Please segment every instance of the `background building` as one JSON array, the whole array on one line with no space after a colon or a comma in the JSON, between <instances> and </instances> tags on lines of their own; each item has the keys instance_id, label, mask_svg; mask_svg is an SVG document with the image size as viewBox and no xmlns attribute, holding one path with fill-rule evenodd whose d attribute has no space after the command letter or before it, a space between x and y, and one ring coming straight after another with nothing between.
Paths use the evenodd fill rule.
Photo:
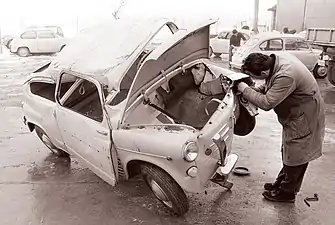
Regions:
<instances>
[{"instance_id":1,"label":"background building","mask_svg":"<svg viewBox=\"0 0 335 225\"><path fill-rule=\"evenodd\" d=\"M298 32L306 29L307 28L318 27L329 28L327 27L335 28L335 0L277 0L277 5L267 10L272 11L273 21L273 29L281 32L284 27L288 27L290 30L294 29L298 31Z\"/></svg>"}]
</instances>

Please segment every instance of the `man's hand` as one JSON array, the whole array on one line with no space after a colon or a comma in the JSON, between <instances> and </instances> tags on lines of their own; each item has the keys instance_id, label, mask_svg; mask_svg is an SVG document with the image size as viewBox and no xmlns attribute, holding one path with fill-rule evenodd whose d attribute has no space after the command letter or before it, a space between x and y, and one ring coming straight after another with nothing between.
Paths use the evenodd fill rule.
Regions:
<instances>
[{"instance_id":1,"label":"man's hand","mask_svg":"<svg viewBox=\"0 0 335 225\"><path fill-rule=\"evenodd\" d=\"M245 88L249 87L246 83L242 82L240 82L239 84L238 82L237 89L238 91L242 93L244 93L242 92L246 89Z\"/></svg>"}]
</instances>

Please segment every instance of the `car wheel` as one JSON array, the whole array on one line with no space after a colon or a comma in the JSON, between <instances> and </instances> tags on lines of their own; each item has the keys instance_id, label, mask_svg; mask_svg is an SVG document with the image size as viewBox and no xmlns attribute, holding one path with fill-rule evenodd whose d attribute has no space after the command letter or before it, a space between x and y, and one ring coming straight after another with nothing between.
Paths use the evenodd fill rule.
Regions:
<instances>
[{"instance_id":1,"label":"car wheel","mask_svg":"<svg viewBox=\"0 0 335 225\"><path fill-rule=\"evenodd\" d=\"M160 168L153 165L147 164L141 164L141 172L143 176L144 180L151 190L157 199L163 204L171 211L180 216L184 214L188 211L189 207L189 203L184 191L182 189L176 182L173 178Z\"/></svg>"},{"instance_id":2,"label":"car wheel","mask_svg":"<svg viewBox=\"0 0 335 225\"><path fill-rule=\"evenodd\" d=\"M27 57L30 53L29 49L26 47L21 47L17 50L17 54L21 57Z\"/></svg>"},{"instance_id":3,"label":"car wheel","mask_svg":"<svg viewBox=\"0 0 335 225\"><path fill-rule=\"evenodd\" d=\"M60 157L68 157L69 155L68 153L58 148L52 143L50 139L47 135L41 128L37 127L35 127L35 131L37 135L44 144L50 149L52 153Z\"/></svg>"},{"instance_id":4,"label":"car wheel","mask_svg":"<svg viewBox=\"0 0 335 225\"><path fill-rule=\"evenodd\" d=\"M322 79L328 76L327 75L328 70L327 66L324 66L316 65L313 71L313 74L315 78L320 78Z\"/></svg>"}]
</instances>

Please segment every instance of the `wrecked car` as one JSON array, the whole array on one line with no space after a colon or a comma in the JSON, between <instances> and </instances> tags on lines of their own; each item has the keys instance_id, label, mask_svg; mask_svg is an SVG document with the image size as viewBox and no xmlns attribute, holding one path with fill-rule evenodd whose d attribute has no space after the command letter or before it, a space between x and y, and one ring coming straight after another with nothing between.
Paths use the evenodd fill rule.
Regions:
<instances>
[{"instance_id":1,"label":"wrecked car","mask_svg":"<svg viewBox=\"0 0 335 225\"><path fill-rule=\"evenodd\" d=\"M156 20L148 22L138 21L134 22L118 20L85 31L76 38L52 61L34 72L24 85L24 122L41 140L51 151L60 156L73 156L79 159L98 176L111 185L116 185L120 179L128 179L141 174L155 196L174 213L182 215L188 211L189 205L185 192L200 193L205 189L207 183L211 181L228 189L232 188L232 183L228 181L228 177L239 157L232 152L233 134L246 135L254 129L257 109L233 92L235 83L249 76L222 68L209 60L209 26L216 21L209 21L192 29L179 29L173 22L166 20ZM172 33L158 45L148 47L153 39L161 30L166 28Z\"/></svg>"}]
</instances>

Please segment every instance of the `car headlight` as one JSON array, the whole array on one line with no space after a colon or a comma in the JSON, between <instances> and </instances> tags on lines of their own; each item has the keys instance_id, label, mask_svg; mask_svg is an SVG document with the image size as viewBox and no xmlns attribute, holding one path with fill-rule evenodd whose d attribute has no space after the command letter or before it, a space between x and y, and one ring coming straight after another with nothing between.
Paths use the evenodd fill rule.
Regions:
<instances>
[{"instance_id":1,"label":"car headlight","mask_svg":"<svg viewBox=\"0 0 335 225\"><path fill-rule=\"evenodd\" d=\"M197 143L192 141L190 141L186 143L183 149L183 156L186 161L190 162L195 161L199 154L199 149Z\"/></svg>"}]
</instances>

